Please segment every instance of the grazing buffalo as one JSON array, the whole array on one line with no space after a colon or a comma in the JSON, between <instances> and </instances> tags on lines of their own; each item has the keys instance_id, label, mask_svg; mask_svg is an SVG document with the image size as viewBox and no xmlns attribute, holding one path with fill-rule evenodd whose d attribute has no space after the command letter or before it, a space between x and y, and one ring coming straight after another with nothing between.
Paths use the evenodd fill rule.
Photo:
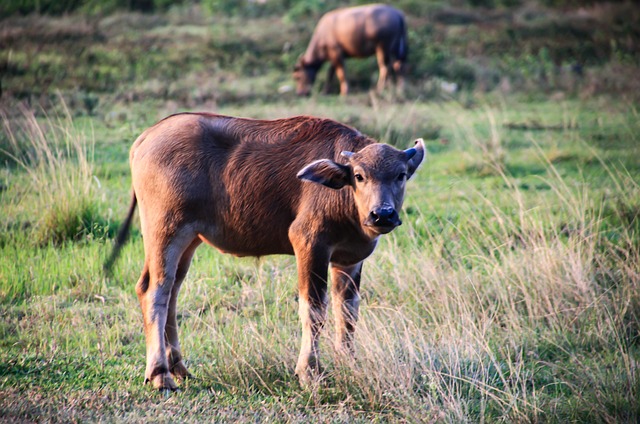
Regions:
<instances>
[{"instance_id":1,"label":"grazing buffalo","mask_svg":"<svg viewBox=\"0 0 640 424\"><path fill-rule=\"evenodd\" d=\"M336 314L336 344L347 352L352 351L353 333L358 316L360 279L363 261L374 251L379 236L390 232L401 223L398 213L403 203L406 182L414 173L426 154L423 141L419 138L413 147L403 151L375 141L353 129L332 120L309 117L297 117L270 121L246 119L202 113L184 113L170 116L143 132L134 143L130 152L133 193L131 205L108 266L113 263L128 231L137 203L139 207L145 255L144 266L136 288L142 311L146 341L146 362L145 381L160 389L176 389L174 378L183 379L189 375L182 358L178 336L176 303L179 291L197 246L204 242L235 256L296 255L298 271L299 311L302 327L302 344L295 372L302 382L307 382L319 371L318 339L327 311L327 276L330 269L332 302Z\"/></svg>"},{"instance_id":2,"label":"grazing buffalo","mask_svg":"<svg viewBox=\"0 0 640 424\"><path fill-rule=\"evenodd\" d=\"M396 75L398 87L402 88L402 77L408 52L405 20L402 12L390 6L379 4L375 4L334 10L323 15L317 25L307 49L296 65L294 72L298 95L308 95L315 80L317 73L324 62L329 60L330 64L325 90L327 91L335 73L340 81L340 95L348 94L348 85L345 74L344 59L351 57L368 57L375 54L379 65L378 93L383 90L391 66Z\"/></svg>"}]
</instances>

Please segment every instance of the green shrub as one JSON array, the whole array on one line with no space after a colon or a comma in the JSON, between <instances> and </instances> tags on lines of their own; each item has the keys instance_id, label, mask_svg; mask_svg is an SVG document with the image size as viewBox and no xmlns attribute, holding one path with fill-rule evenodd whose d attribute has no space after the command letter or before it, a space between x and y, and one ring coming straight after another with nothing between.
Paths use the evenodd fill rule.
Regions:
<instances>
[{"instance_id":1,"label":"green shrub","mask_svg":"<svg viewBox=\"0 0 640 424\"><path fill-rule=\"evenodd\" d=\"M77 241L97 239L104 239L115 234L116 226L112 225L100 215L98 203L91 199L83 198L53 205L45 211L36 229L33 240L35 245L42 246L49 244L60 245L68 241Z\"/></svg>"}]
</instances>

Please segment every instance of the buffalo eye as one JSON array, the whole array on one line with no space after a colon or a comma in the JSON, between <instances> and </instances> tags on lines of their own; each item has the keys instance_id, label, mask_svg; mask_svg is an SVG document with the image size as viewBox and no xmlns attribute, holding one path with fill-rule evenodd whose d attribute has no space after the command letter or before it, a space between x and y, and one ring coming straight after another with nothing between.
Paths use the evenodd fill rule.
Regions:
<instances>
[{"instance_id":1,"label":"buffalo eye","mask_svg":"<svg viewBox=\"0 0 640 424\"><path fill-rule=\"evenodd\" d=\"M398 174L397 180L400 181L404 181L406 179L406 175L408 175L404 172L400 172L402 173Z\"/></svg>"},{"instance_id":2,"label":"buffalo eye","mask_svg":"<svg viewBox=\"0 0 640 424\"><path fill-rule=\"evenodd\" d=\"M361 174L357 173L354 176L354 177L357 182L361 182L364 181L364 177Z\"/></svg>"}]
</instances>

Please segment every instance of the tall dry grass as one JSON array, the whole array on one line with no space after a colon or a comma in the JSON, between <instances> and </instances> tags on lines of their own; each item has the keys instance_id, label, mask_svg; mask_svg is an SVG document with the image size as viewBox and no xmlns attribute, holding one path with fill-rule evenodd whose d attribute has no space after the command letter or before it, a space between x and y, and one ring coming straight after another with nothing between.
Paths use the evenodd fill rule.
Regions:
<instances>
[{"instance_id":1,"label":"tall dry grass","mask_svg":"<svg viewBox=\"0 0 640 424\"><path fill-rule=\"evenodd\" d=\"M60 96L59 101L60 110L50 114L40 110L38 118L34 110L23 104L17 105L17 113L0 110L0 119L6 146L2 152L28 177L24 180L23 195L13 197L19 202L30 203L20 205L15 208L27 212L27 216L18 217L14 219L23 221L23 226L29 228L29 238L36 245L42 246L51 243L58 245L68 240L79 240L88 236L94 236L105 232L105 221L100 218L101 196L101 185L94 173L94 141L91 132L76 128L71 113Z\"/></svg>"},{"instance_id":2,"label":"tall dry grass","mask_svg":"<svg viewBox=\"0 0 640 424\"><path fill-rule=\"evenodd\" d=\"M347 363L347 373L336 372L337 384L369 406L394 408L406 421L441 420L452 422L474 422L477 418L515 422L536 422L561 419L613 422L638 420L640 392L636 347L640 318L640 257L637 228L625 223L614 228L604 211L611 206L585 187L571 187L550 162L546 162L551 177L545 181L553 192L545 203L529 206L513 182L510 201L500 204L479 192L470 192L467 224L444 233L426 227L426 240L412 237L410 245L404 245L403 257L398 256L393 242L383 245L368 265L365 290L376 294L364 309L358 333L358 362ZM640 188L628 174L610 168L609 175L618 207L638 208ZM425 234L418 218L409 232Z\"/></svg>"},{"instance_id":3,"label":"tall dry grass","mask_svg":"<svg viewBox=\"0 0 640 424\"><path fill-rule=\"evenodd\" d=\"M635 227L622 225L612 228L603 199L583 187L573 188L548 161L550 196L532 208L514 183L507 199L493 199L474 189L468 190L467 219L459 225L442 222L443 229L424 227L429 207L405 222L401 231L384 239L373 257L366 262L362 288L363 304L356 334L357 358L347 358L333 350L331 319L328 323L321 343L326 374L319 383L292 396L293 368L298 347L294 266L287 258L275 265L272 260L258 262L238 274L235 288L225 286L227 261L219 262L215 270L197 271L207 260L197 264L185 292L188 321L184 325L183 346L198 372L222 392L261 394L275 400L271 407L284 419L298 423L300 403L316 410L334 404L369 417L389 417L402 422L557 422L562 421L633 422L640 412L636 341L640 320L640 255ZM640 189L626 173L611 168L609 177L617 203L637 207Z\"/></svg>"},{"instance_id":4,"label":"tall dry grass","mask_svg":"<svg viewBox=\"0 0 640 424\"><path fill-rule=\"evenodd\" d=\"M10 376L5 404L19 411L30 410L30 400L44 411L66 410L76 419L144 421L160 415L182 421L242 421L331 422L340 421L455 422L636 422L640 416L640 381L638 374L640 319L640 240L639 233L640 189L636 175L584 148L572 126L566 133L530 134L525 147L511 148L504 124L508 113L488 106L479 111L452 111L465 115L441 131L457 149L430 156L440 169L427 163L410 184L403 227L382 239L378 249L363 267L361 317L356 332L356 359L345 358L333 350L331 316L323 334L321 357L327 374L310 388L299 388L293 371L299 346L300 331L297 314L295 261L292 257L242 261L204 247L198 250L179 299L180 336L185 360L197 379L186 381L181 392L162 399L143 386L144 342L141 317L133 287L142 267L143 253L139 238L126 246L112 278L105 284L99 268L102 249L94 243L73 243L83 250L31 249L39 253L53 252L44 260L17 258L30 263L17 271L0 269L0 273L25 282L19 290L29 293L30 278L43 282L51 269L60 268L56 278L73 274L78 288L51 296L31 296L25 306L8 306L1 336L11 339L9 359L29 372L45 363L62 372ZM536 175L514 176L510 171L519 153ZM567 161L583 166L582 158L598 166L596 178L567 166ZM77 271L79 255L98 266ZM95 407L95 392L107 393L109 401ZM73 191L92 198L97 188ZM62 153L73 167L74 149ZM374 120L384 134L385 117ZM486 174L478 164L488 164ZM442 115L457 116L445 109Z\"/></svg>"},{"instance_id":5,"label":"tall dry grass","mask_svg":"<svg viewBox=\"0 0 640 424\"><path fill-rule=\"evenodd\" d=\"M528 193L508 171L501 112L484 110L486 135L459 120L460 136L475 149L473 158L490 166L490 175L501 183L495 193L459 181L446 190L463 193L464 201L456 203L456 219L426 198L414 199L401 229L382 239L379 248L364 266L361 316L356 333L357 354L354 361L333 350L331 320L327 324L321 347L327 374L319 383L292 396L290 388L297 384L292 376L298 344L293 262L274 264L271 259L243 272L230 288L226 282L229 271L216 260L215 270L198 271L208 260L194 264L184 294L189 317L183 326L183 348L197 370L223 392L261 394L275 400L272 406L284 419L297 422L301 403L317 411L331 404L372 417L411 422L633 422L640 417L637 334L640 327L640 256L637 215L640 205L640 186L631 174L602 162L606 190L595 189L578 174L567 175L552 162L553 148L532 139L530 152L546 171L537 178L545 193Z\"/></svg>"}]
</instances>

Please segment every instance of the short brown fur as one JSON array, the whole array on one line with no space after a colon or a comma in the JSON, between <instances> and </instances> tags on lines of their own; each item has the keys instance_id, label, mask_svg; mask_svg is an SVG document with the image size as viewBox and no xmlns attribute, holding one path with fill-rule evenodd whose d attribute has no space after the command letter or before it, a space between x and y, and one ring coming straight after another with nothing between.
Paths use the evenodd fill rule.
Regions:
<instances>
[{"instance_id":1,"label":"short brown fur","mask_svg":"<svg viewBox=\"0 0 640 424\"><path fill-rule=\"evenodd\" d=\"M130 154L133 196L123 233L129 229L135 207L139 205L146 261L136 289L142 309L147 349L145 379L159 389L177 389L174 378L185 379L189 374L183 361L177 331L176 310L177 296L196 248L203 242L236 256L260 256L272 254L294 254L297 258L300 314L303 330L301 350L295 372L305 382L318 373L318 334L326 316L328 268L331 274L333 303L336 314L336 343L342 349L352 351L352 337L358 313L358 295L362 261L374 251L379 235L387 233L400 224L397 212L402 206L406 179L411 176L424 157L424 145L419 139L414 148L403 151L378 143L351 128L327 119L300 117L270 121L245 119L202 113L185 113L168 117L145 131L133 144Z\"/></svg>"}]
</instances>

